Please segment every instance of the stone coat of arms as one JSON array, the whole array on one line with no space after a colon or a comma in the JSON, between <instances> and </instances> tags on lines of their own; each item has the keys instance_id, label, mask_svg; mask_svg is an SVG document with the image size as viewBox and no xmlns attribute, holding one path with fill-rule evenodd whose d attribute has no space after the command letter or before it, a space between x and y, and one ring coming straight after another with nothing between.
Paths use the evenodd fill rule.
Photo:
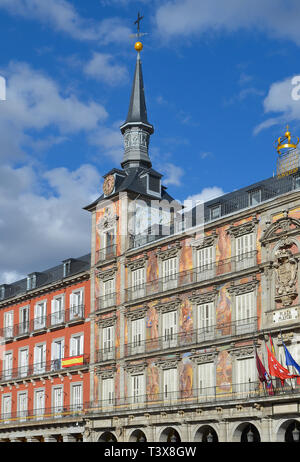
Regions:
<instances>
[{"instance_id":1,"label":"stone coat of arms","mask_svg":"<svg viewBox=\"0 0 300 462\"><path fill-rule=\"evenodd\" d=\"M282 247L275 253L275 260L273 264L273 268L275 269L275 278L276 276L275 285L276 291L275 300L285 306L290 306L297 295L296 283L297 277L297 261L294 257L290 249Z\"/></svg>"}]
</instances>

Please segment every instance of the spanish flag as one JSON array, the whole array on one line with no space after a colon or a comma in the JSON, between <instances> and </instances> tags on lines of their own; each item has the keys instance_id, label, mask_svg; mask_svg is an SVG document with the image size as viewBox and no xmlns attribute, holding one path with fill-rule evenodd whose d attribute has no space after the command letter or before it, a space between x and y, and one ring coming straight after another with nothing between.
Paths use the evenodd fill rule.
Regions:
<instances>
[{"instance_id":1,"label":"spanish flag","mask_svg":"<svg viewBox=\"0 0 300 462\"><path fill-rule=\"evenodd\" d=\"M77 356L66 358L61 360L61 364L62 368L65 368L74 366L83 365L83 355L79 356Z\"/></svg>"}]
</instances>

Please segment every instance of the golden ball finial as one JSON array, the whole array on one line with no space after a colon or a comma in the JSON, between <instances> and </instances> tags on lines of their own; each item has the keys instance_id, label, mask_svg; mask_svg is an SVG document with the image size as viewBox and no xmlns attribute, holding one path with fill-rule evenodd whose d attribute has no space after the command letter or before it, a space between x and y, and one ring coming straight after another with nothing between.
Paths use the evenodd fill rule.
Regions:
<instances>
[{"instance_id":1,"label":"golden ball finial","mask_svg":"<svg viewBox=\"0 0 300 462\"><path fill-rule=\"evenodd\" d=\"M143 47L143 44L142 43L138 41L138 42L135 43L135 50L139 52L142 51Z\"/></svg>"}]
</instances>

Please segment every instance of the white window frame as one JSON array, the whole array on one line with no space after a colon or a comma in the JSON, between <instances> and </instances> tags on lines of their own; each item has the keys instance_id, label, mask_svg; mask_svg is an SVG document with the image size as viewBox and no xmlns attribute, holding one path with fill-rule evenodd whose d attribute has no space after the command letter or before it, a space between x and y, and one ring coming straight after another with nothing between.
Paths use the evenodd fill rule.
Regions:
<instances>
[{"instance_id":1,"label":"white window frame","mask_svg":"<svg viewBox=\"0 0 300 462\"><path fill-rule=\"evenodd\" d=\"M45 401L46 397L45 388L39 388L34 390L34 411L37 419L43 419L43 417L45 413ZM42 394L42 407L38 407L38 403L39 404L37 401L38 399L38 395Z\"/></svg>"},{"instance_id":2,"label":"white window frame","mask_svg":"<svg viewBox=\"0 0 300 462\"><path fill-rule=\"evenodd\" d=\"M71 408L72 406L73 411L83 410L83 383L81 382L75 382L70 384ZM75 388L77 388L77 386L80 391L80 396L75 396L74 393Z\"/></svg>"},{"instance_id":3,"label":"white window frame","mask_svg":"<svg viewBox=\"0 0 300 462\"><path fill-rule=\"evenodd\" d=\"M114 336L115 328L112 324L111 326L106 326L102 328L102 359L105 360L113 359L114 357L114 345L115 347Z\"/></svg>"},{"instance_id":4,"label":"white window frame","mask_svg":"<svg viewBox=\"0 0 300 462\"><path fill-rule=\"evenodd\" d=\"M116 296L115 291L115 277L113 277L113 278L105 280L102 283L102 291L103 295L102 300L102 308L106 308L111 307L115 304L116 300L115 299Z\"/></svg>"},{"instance_id":5,"label":"white window frame","mask_svg":"<svg viewBox=\"0 0 300 462\"><path fill-rule=\"evenodd\" d=\"M17 412L19 420L22 421L26 420L26 419L28 412L28 392L23 390L21 391L19 391L17 395ZM23 400L24 396L26 398ZM22 401L21 399L22 396Z\"/></svg>"},{"instance_id":6,"label":"white window frame","mask_svg":"<svg viewBox=\"0 0 300 462\"><path fill-rule=\"evenodd\" d=\"M70 320L75 320L73 319L79 318L83 316L84 302L84 288L80 287L82 288L74 289L70 295Z\"/></svg>"},{"instance_id":7,"label":"white window frame","mask_svg":"<svg viewBox=\"0 0 300 462\"><path fill-rule=\"evenodd\" d=\"M198 393L198 401L214 401L215 397L215 389L216 379L215 362L209 362L205 363L197 364Z\"/></svg>"},{"instance_id":8,"label":"white window frame","mask_svg":"<svg viewBox=\"0 0 300 462\"><path fill-rule=\"evenodd\" d=\"M65 347L65 339L66 338L62 337L61 338L57 338L52 340L51 347L51 369L54 370L60 370L61 368L61 361L64 357ZM56 346L59 342L62 346L61 347L61 354L59 355L57 353ZM57 357L57 356L59 356L61 357Z\"/></svg>"},{"instance_id":9,"label":"white window frame","mask_svg":"<svg viewBox=\"0 0 300 462\"><path fill-rule=\"evenodd\" d=\"M165 404L177 402L178 390L178 372L177 368L171 368L169 369L164 369L163 372L163 399Z\"/></svg>"},{"instance_id":10,"label":"white window frame","mask_svg":"<svg viewBox=\"0 0 300 462\"><path fill-rule=\"evenodd\" d=\"M178 256L174 256L174 257L163 259L161 263L162 275L162 287L163 291L173 289L177 287L178 279Z\"/></svg>"},{"instance_id":11,"label":"white window frame","mask_svg":"<svg viewBox=\"0 0 300 462\"><path fill-rule=\"evenodd\" d=\"M13 364L13 352L11 349L10 351L6 351L4 352L3 361L3 377L4 379L8 379L12 378ZM6 359L9 358L9 360Z\"/></svg>"},{"instance_id":12,"label":"white window frame","mask_svg":"<svg viewBox=\"0 0 300 462\"><path fill-rule=\"evenodd\" d=\"M249 357L244 357L237 359L235 364L236 370L235 377L236 375L236 390L238 394L238 398L247 398L251 392L251 391L255 389L256 384L257 380L257 372L255 360L254 356ZM250 378L250 383L248 382Z\"/></svg>"},{"instance_id":13,"label":"white window frame","mask_svg":"<svg viewBox=\"0 0 300 462\"><path fill-rule=\"evenodd\" d=\"M65 298L64 294L60 294L56 296L51 300L51 325L53 326L58 325L63 323L65 319ZM58 300L61 300L61 304L60 309L56 309L58 308L57 304Z\"/></svg>"},{"instance_id":14,"label":"white window frame","mask_svg":"<svg viewBox=\"0 0 300 462\"><path fill-rule=\"evenodd\" d=\"M145 287L146 280L145 275L146 271L145 267L140 267L142 268L138 268L131 271L131 299L141 298L145 296L145 291L146 285Z\"/></svg>"},{"instance_id":15,"label":"white window frame","mask_svg":"<svg viewBox=\"0 0 300 462\"><path fill-rule=\"evenodd\" d=\"M64 408L64 390L63 385L56 385L52 387L51 395L52 411L53 412L55 417L62 417L62 413ZM56 393L59 392L60 394L60 399L61 399L60 403L57 403L55 399L56 397Z\"/></svg>"},{"instance_id":16,"label":"white window frame","mask_svg":"<svg viewBox=\"0 0 300 462\"><path fill-rule=\"evenodd\" d=\"M39 343L35 345L34 346L34 374L38 374L45 373L46 371L46 344L45 342L43 343ZM37 361L38 357L38 355L40 360L40 356L42 356L42 360ZM39 354L42 352L42 355Z\"/></svg>"},{"instance_id":17,"label":"white window frame","mask_svg":"<svg viewBox=\"0 0 300 462\"><path fill-rule=\"evenodd\" d=\"M24 334L28 334L29 332L30 313L30 309L29 305L25 305L25 306L20 307L19 312L19 317L18 334L22 335ZM23 313L26 313L25 318L25 320L21 318L23 318Z\"/></svg>"},{"instance_id":18,"label":"white window frame","mask_svg":"<svg viewBox=\"0 0 300 462\"><path fill-rule=\"evenodd\" d=\"M238 271L249 268L249 267L254 266L255 262L255 235L256 233L252 231L252 232L235 237L235 249L236 271Z\"/></svg>"},{"instance_id":19,"label":"white window frame","mask_svg":"<svg viewBox=\"0 0 300 462\"><path fill-rule=\"evenodd\" d=\"M4 326L4 337L7 338L13 338L14 336L14 310L12 310L4 312L4 322L3 320Z\"/></svg>"},{"instance_id":20,"label":"white window frame","mask_svg":"<svg viewBox=\"0 0 300 462\"><path fill-rule=\"evenodd\" d=\"M144 373L142 374L132 374L130 378L131 378L131 382L130 386L131 392L131 403L134 408L139 404L143 405L143 404L145 400L145 375Z\"/></svg>"},{"instance_id":21,"label":"white window frame","mask_svg":"<svg viewBox=\"0 0 300 462\"><path fill-rule=\"evenodd\" d=\"M256 291L252 290L244 293L235 295L235 319L236 333L239 334L253 332L256 325Z\"/></svg>"},{"instance_id":22,"label":"white window frame","mask_svg":"<svg viewBox=\"0 0 300 462\"><path fill-rule=\"evenodd\" d=\"M84 335L81 331L80 333L73 334L70 339L70 357L82 356L84 353Z\"/></svg>"},{"instance_id":23,"label":"white window frame","mask_svg":"<svg viewBox=\"0 0 300 462\"><path fill-rule=\"evenodd\" d=\"M196 265L197 279L198 281L205 280L212 278L215 274L215 249L214 244L210 246L203 247L196 250Z\"/></svg>"},{"instance_id":24,"label":"white window frame","mask_svg":"<svg viewBox=\"0 0 300 462\"><path fill-rule=\"evenodd\" d=\"M29 357L29 347L23 347L19 349L18 358L19 371L19 375L22 377L26 377L28 375ZM22 364L23 356L23 355L25 352L26 360L25 364Z\"/></svg>"},{"instance_id":25,"label":"white window frame","mask_svg":"<svg viewBox=\"0 0 300 462\"><path fill-rule=\"evenodd\" d=\"M11 393L7 393L7 394L2 395L2 408L1 406L2 411L1 416L2 414L2 418L5 418L4 423L9 423L9 419L11 418L12 408L12 395ZM9 406L8 405L9 410L7 412L5 400L8 400Z\"/></svg>"},{"instance_id":26,"label":"white window frame","mask_svg":"<svg viewBox=\"0 0 300 462\"><path fill-rule=\"evenodd\" d=\"M34 330L39 330L45 328L46 328L47 310L47 300L43 300L36 303L34 307ZM39 311L41 311L43 315L40 315Z\"/></svg>"},{"instance_id":27,"label":"white window frame","mask_svg":"<svg viewBox=\"0 0 300 462\"><path fill-rule=\"evenodd\" d=\"M208 302L206 303L201 303L197 304L196 308L197 312L197 324L198 328L197 333L198 341L204 341L208 339L212 339L214 337L215 325L215 302Z\"/></svg>"},{"instance_id":28,"label":"white window frame","mask_svg":"<svg viewBox=\"0 0 300 462\"><path fill-rule=\"evenodd\" d=\"M177 310L173 310L175 311L171 311L164 313L162 313L162 330L163 344L163 348L168 348L177 346L178 340L178 314Z\"/></svg>"},{"instance_id":29,"label":"white window frame","mask_svg":"<svg viewBox=\"0 0 300 462\"><path fill-rule=\"evenodd\" d=\"M103 410L112 408L114 404L114 397L115 393L114 384L114 378L110 377L106 377L108 378L102 378L101 389L102 387L102 408Z\"/></svg>"},{"instance_id":30,"label":"white window frame","mask_svg":"<svg viewBox=\"0 0 300 462\"><path fill-rule=\"evenodd\" d=\"M139 319L131 320L131 353L134 354L143 353L145 350L145 318L137 318Z\"/></svg>"}]
</instances>

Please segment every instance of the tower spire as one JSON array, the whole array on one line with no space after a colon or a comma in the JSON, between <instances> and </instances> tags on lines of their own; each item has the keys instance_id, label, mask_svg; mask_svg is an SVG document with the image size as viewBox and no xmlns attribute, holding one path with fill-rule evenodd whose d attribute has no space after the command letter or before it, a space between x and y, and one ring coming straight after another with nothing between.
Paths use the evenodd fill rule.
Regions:
<instances>
[{"instance_id":1,"label":"tower spire","mask_svg":"<svg viewBox=\"0 0 300 462\"><path fill-rule=\"evenodd\" d=\"M124 137L124 142L125 150L121 166L125 169L133 167L142 167L151 168L152 165L149 156L148 151L150 136L154 131L153 125L148 122L142 70L140 54L143 48L143 44L139 41L135 43L135 48L137 52L137 58L129 107L128 114L125 122L120 128L121 132ZM138 14L138 21L136 21L138 28L138 39L142 35L140 32L140 22L142 18Z\"/></svg>"}]
</instances>

